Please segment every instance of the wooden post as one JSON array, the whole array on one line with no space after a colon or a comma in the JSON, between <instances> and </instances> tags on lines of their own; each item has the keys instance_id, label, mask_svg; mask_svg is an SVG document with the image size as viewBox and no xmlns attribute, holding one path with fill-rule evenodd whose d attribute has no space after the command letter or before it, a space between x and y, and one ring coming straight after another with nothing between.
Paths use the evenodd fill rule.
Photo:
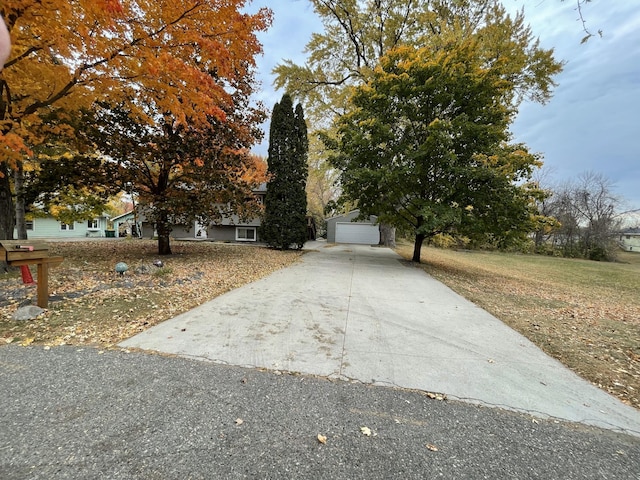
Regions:
<instances>
[{"instance_id":1,"label":"wooden post","mask_svg":"<svg viewBox=\"0 0 640 480\"><path fill-rule=\"evenodd\" d=\"M40 307L45 309L48 308L48 274L49 264L45 261L37 264L37 305Z\"/></svg>"},{"instance_id":2,"label":"wooden post","mask_svg":"<svg viewBox=\"0 0 640 480\"><path fill-rule=\"evenodd\" d=\"M37 305L42 308L48 308L48 276L49 268L58 265L63 261L63 257L48 257L48 246L41 242L31 242L23 240L19 241L10 241L2 240L0 243L0 260L6 260L8 265L15 266L25 266L37 264Z\"/></svg>"}]
</instances>

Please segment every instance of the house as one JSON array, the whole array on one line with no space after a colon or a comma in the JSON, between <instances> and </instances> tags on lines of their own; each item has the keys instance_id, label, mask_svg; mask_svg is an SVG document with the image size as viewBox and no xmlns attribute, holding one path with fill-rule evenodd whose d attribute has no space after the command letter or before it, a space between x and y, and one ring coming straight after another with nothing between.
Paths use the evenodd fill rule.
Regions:
<instances>
[{"instance_id":1,"label":"house","mask_svg":"<svg viewBox=\"0 0 640 480\"><path fill-rule=\"evenodd\" d=\"M157 236L154 223L148 221L143 212L138 212L130 211L111 219L116 236L120 237L135 236L133 237L153 238ZM207 238L206 228L196 222L188 229L183 225L172 225L171 238Z\"/></svg>"},{"instance_id":2,"label":"house","mask_svg":"<svg viewBox=\"0 0 640 480\"><path fill-rule=\"evenodd\" d=\"M327 220L327 241L331 243L349 243L356 244L375 245L379 244L380 238L379 228L377 224L377 216L371 216L366 220L356 220L360 213L357 209L343 215L334 217Z\"/></svg>"},{"instance_id":3,"label":"house","mask_svg":"<svg viewBox=\"0 0 640 480\"><path fill-rule=\"evenodd\" d=\"M37 217L26 221L27 235L29 239L45 238L52 239L64 239L94 237L105 237L108 229L109 216L104 214L98 218L86 221L80 221L69 224L64 223L57 220L52 217ZM17 238L17 230L14 230L14 238Z\"/></svg>"},{"instance_id":4,"label":"house","mask_svg":"<svg viewBox=\"0 0 640 480\"><path fill-rule=\"evenodd\" d=\"M241 221L237 215L231 215L224 218L219 222L208 226L193 222L191 226L179 225L173 225L170 237L176 239L206 239L225 242L259 242L259 236L258 230L261 223L261 218L254 218L247 221ZM132 211L111 219L118 236L132 235L136 230L135 221L144 238L153 238L157 235L154 224L147 221L143 212L139 212L136 217ZM266 182L252 191L258 203L263 204L266 193Z\"/></svg>"},{"instance_id":5,"label":"house","mask_svg":"<svg viewBox=\"0 0 640 480\"><path fill-rule=\"evenodd\" d=\"M241 221L237 215L232 216L224 218L218 223L210 225L206 233L207 237L216 241L235 242L259 242L259 228L262 220L258 217L245 222ZM267 188L267 183L262 183L259 187L253 190L253 194L258 203L263 205L265 199Z\"/></svg>"},{"instance_id":6,"label":"house","mask_svg":"<svg viewBox=\"0 0 640 480\"><path fill-rule=\"evenodd\" d=\"M618 241L620 246L625 250L631 252L640 252L640 226L635 228L628 228L620 232Z\"/></svg>"},{"instance_id":7,"label":"house","mask_svg":"<svg viewBox=\"0 0 640 480\"><path fill-rule=\"evenodd\" d=\"M115 236L119 237L134 236L139 236L138 232L140 231L140 219L133 210L112 218L111 221L113 228L115 232Z\"/></svg>"}]
</instances>

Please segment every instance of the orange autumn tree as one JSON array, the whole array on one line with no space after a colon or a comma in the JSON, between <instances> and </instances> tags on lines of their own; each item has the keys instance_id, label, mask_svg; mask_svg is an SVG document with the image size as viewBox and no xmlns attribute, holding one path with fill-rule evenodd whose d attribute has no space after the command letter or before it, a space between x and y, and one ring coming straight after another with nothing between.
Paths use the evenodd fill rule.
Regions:
<instances>
[{"instance_id":1,"label":"orange autumn tree","mask_svg":"<svg viewBox=\"0 0 640 480\"><path fill-rule=\"evenodd\" d=\"M124 110L132 121L152 129L163 128L168 125L177 130L194 132L240 119L246 132L245 145L256 140L259 109L240 115L228 115L247 107L256 82L254 77L255 57L263 51L255 33L269 28L272 13L264 8L253 14L242 13L246 0L64 0L4 0L0 6L0 12L7 22L12 38L12 51L4 70L0 74L0 238L12 238L14 225L13 190L13 173L34 147L52 135L74 137L74 129L67 127L82 109L94 110L97 105L115 105ZM240 178L233 171L228 178Z\"/></svg>"}]
</instances>

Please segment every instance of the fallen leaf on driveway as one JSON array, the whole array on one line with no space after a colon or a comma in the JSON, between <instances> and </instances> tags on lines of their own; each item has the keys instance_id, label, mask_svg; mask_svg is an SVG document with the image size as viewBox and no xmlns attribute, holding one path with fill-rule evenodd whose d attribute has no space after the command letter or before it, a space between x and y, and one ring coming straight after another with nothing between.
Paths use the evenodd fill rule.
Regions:
<instances>
[{"instance_id":1,"label":"fallen leaf on driveway","mask_svg":"<svg viewBox=\"0 0 640 480\"><path fill-rule=\"evenodd\" d=\"M360 429L363 435L367 436L371 436L372 434L372 432L368 427L364 426L360 428Z\"/></svg>"},{"instance_id":2,"label":"fallen leaf on driveway","mask_svg":"<svg viewBox=\"0 0 640 480\"><path fill-rule=\"evenodd\" d=\"M323 435L319 434L317 436L317 440L322 444L326 444L327 442L327 437Z\"/></svg>"},{"instance_id":3,"label":"fallen leaf on driveway","mask_svg":"<svg viewBox=\"0 0 640 480\"><path fill-rule=\"evenodd\" d=\"M242 425L244 422L241 418L237 418L235 421L236 425Z\"/></svg>"},{"instance_id":4,"label":"fallen leaf on driveway","mask_svg":"<svg viewBox=\"0 0 640 480\"><path fill-rule=\"evenodd\" d=\"M436 452L440 449L434 445L432 444L428 444L427 443L426 448L431 451Z\"/></svg>"}]
</instances>

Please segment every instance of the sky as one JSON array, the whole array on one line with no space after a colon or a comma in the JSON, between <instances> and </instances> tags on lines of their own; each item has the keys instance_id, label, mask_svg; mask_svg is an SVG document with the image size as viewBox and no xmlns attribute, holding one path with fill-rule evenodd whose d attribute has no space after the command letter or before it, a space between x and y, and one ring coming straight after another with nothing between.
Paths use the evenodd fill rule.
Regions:
<instances>
[{"instance_id":1,"label":"sky","mask_svg":"<svg viewBox=\"0 0 640 480\"><path fill-rule=\"evenodd\" d=\"M546 105L523 103L511 128L513 141L525 143L531 151L542 154L549 181L560 184L588 171L604 174L614 183L613 192L623 199L622 210L640 209L640 2L636 0L594 0L582 6L587 28L596 35L581 45L581 39L585 36L576 7L576 0L502 0L509 11L524 8L526 19L543 48L554 48L556 59L566 62L563 72L555 77L557 86L551 99ZM274 91L271 70L286 58L302 65L305 59L304 49L312 33L322 31L322 26L308 0L253 0L250 11L265 5L274 11L274 22L270 29L259 36L264 48L264 55L258 59L258 77L263 84L256 97L269 109L282 98L283 91ZM268 142L268 126L264 140L254 151L266 157ZM597 30L602 30L602 38L597 35Z\"/></svg>"}]
</instances>

